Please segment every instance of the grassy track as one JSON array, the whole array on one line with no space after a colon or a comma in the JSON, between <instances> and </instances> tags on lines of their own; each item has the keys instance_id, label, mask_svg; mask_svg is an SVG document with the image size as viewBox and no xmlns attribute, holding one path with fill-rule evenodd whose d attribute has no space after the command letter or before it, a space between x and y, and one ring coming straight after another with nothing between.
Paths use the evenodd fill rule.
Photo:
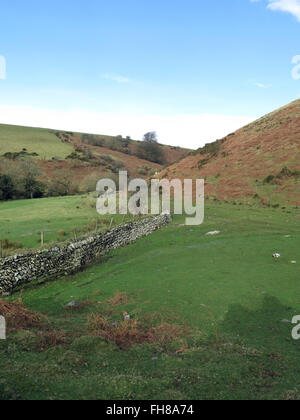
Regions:
<instances>
[{"instance_id":1,"label":"grassy track","mask_svg":"<svg viewBox=\"0 0 300 420\"><path fill-rule=\"evenodd\" d=\"M68 336L67 344L48 348L36 348L37 330L9 332L8 341L0 343L0 387L2 398L38 398L163 399L257 399L300 398L299 342L291 339L292 324L283 322L300 313L300 254L299 211L294 210L290 213L277 209L266 209L220 204L208 204L206 208L206 221L201 227L183 227L184 218L176 217L172 225L127 247L113 252L107 262L94 265L76 275L23 291L22 298L28 308L47 314L55 331L64 331ZM100 313L110 322L120 322L124 310L135 319L142 319L151 314L163 317L169 324L186 325L191 331L173 342L158 340L121 349L114 343L92 335L87 323L90 313ZM89 300L89 304L78 310L66 312L63 306L74 299L81 301ZM129 299L118 305L108 300L119 292L125 293ZM207 237L204 233L213 230L221 230L220 236ZM273 252L278 252L283 256L278 260L272 259ZM17 300L20 296L19 292L10 299Z\"/></svg>"}]
</instances>

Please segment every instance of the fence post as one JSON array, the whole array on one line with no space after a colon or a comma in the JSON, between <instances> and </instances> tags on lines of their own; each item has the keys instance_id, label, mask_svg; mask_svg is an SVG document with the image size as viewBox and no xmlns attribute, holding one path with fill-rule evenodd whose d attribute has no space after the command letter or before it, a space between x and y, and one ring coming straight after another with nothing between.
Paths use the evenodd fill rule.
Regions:
<instances>
[{"instance_id":1,"label":"fence post","mask_svg":"<svg viewBox=\"0 0 300 420\"><path fill-rule=\"evenodd\" d=\"M41 231L41 247L45 246L44 245L44 231Z\"/></svg>"}]
</instances>

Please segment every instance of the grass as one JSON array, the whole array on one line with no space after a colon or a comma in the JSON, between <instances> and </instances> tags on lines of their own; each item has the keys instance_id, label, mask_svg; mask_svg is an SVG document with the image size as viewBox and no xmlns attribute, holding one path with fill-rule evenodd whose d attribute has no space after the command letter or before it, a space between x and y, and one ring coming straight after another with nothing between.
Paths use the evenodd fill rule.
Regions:
<instances>
[{"instance_id":1,"label":"grass","mask_svg":"<svg viewBox=\"0 0 300 420\"><path fill-rule=\"evenodd\" d=\"M184 219L177 215L171 225L129 246L112 252L105 263L91 266L83 272L36 287L30 287L12 296L8 301L21 302L30 310L46 315L49 323L47 332L37 328L8 331L8 340L0 342L0 396L4 399L294 399L300 399L299 343L291 338L292 324L282 322L300 313L299 273L300 269L299 230L300 212L295 209L288 213L282 210L207 203L205 223L198 227L183 227ZM65 305L73 299L84 304L66 312ZM220 235L209 237L204 234L213 230L221 231ZM277 251L283 256L277 261L271 257ZM124 314L130 314L130 320L125 323Z\"/></svg>"},{"instance_id":2,"label":"grass","mask_svg":"<svg viewBox=\"0 0 300 420\"><path fill-rule=\"evenodd\" d=\"M70 145L64 143L55 136L55 132L51 130L18 126L6 125L0 124L0 145L1 155L10 152L21 152L24 147L28 153L36 153L40 156L36 158L41 159L49 160L54 157L58 157L62 160L72 153L73 147Z\"/></svg>"},{"instance_id":3,"label":"grass","mask_svg":"<svg viewBox=\"0 0 300 420\"><path fill-rule=\"evenodd\" d=\"M75 230L79 234L85 231L96 231L96 222L98 231L109 228L112 216L98 216L96 209L96 199L89 195L84 196L76 196L13 201L7 202L0 202L0 240L6 239L10 242L23 244L23 248L36 248L40 247L41 241L41 231L44 231L45 241L46 246L54 242L61 242L74 237ZM113 225L119 224L120 222L129 220L130 218L118 215L113 217Z\"/></svg>"}]
</instances>

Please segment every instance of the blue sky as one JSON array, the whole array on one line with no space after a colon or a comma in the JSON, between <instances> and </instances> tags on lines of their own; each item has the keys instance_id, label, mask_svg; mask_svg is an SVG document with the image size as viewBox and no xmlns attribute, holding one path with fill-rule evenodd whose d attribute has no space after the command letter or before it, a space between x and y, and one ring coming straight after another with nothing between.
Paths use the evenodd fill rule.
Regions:
<instances>
[{"instance_id":1,"label":"blue sky","mask_svg":"<svg viewBox=\"0 0 300 420\"><path fill-rule=\"evenodd\" d=\"M196 147L220 137L256 118L300 96L300 79L295 68L298 62L295 56L300 55L300 0L109 0L68 0L60 1L12 0L1 4L0 55L6 60L6 78L0 79L0 122L112 134L121 134L139 138L148 130L157 130L161 142L183 146Z\"/></svg>"}]
</instances>

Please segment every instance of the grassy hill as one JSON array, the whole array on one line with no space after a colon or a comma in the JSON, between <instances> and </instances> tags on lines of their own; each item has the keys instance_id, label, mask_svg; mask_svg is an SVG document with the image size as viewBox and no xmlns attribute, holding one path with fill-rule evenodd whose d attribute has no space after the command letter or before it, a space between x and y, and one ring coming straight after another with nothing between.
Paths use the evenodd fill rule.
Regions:
<instances>
[{"instance_id":1,"label":"grassy hill","mask_svg":"<svg viewBox=\"0 0 300 420\"><path fill-rule=\"evenodd\" d=\"M190 153L189 156L170 166L160 174L160 177L172 178L177 177L182 179L186 177L199 178L206 178L206 197L239 202L244 201L251 203L259 203L273 206L300 205L300 99L265 116L243 128L214 143L209 144L195 152Z\"/></svg>"},{"instance_id":2,"label":"grassy hill","mask_svg":"<svg viewBox=\"0 0 300 420\"><path fill-rule=\"evenodd\" d=\"M157 163L139 157L138 150L140 142L129 139L125 149L122 145L122 139L104 135L91 135L47 129L25 127L0 124L0 157L6 157L13 159L33 157L50 178L54 175L57 169L64 169L69 172L71 177L78 181L93 171L103 175L111 172L111 167L120 166L127 169L132 176L138 176L147 177L151 171L160 170L164 164L169 164L186 155L190 150L170 146L160 145L162 163ZM94 141L100 143L95 146ZM105 160L100 160L103 155Z\"/></svg>"},{"instance_id":3,"label":"grassy hill","mask_svg":"<svg viewBox=\"0 0 300 420\"><path fill-rule=\"evenodd\" d=\"M55 156L59 156L64 160L73 150L72 145L61 142L55 135L54 131L36 128L7 125L0 124L0 154L3 155L6 153L18 153L22 151L22 149L26 149L28 153L37 153L39 159L50 160Z\"/></svg>"}]
</instances>

